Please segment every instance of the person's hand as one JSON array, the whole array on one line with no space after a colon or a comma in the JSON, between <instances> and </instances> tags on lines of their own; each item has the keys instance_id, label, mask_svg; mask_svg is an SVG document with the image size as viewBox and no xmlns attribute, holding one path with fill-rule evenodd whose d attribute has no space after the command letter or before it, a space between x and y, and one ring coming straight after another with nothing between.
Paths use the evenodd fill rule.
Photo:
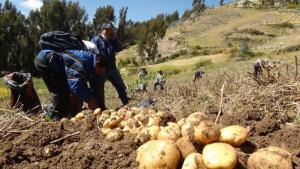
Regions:
<instances>
[{"instance_id":1,"label":"person's hand","mask_svg":"<svg viewBox=\"0 0 300 169\"><path fill-rule=\"evenodd\" d=\"M96 99L92 99L87 102L88 106L88 109L92 110L96 110L94 109L98 108L98 103Z\"/></svg>"}]
</instances>

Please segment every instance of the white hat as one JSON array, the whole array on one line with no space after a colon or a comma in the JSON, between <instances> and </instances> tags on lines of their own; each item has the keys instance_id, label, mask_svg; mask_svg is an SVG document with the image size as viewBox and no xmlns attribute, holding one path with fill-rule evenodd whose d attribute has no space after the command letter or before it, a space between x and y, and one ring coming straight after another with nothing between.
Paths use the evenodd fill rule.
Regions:
<instances>
[{"instance_id":1,"label":"white hat","mask_svg":"<svg viewBox=\"0 0 300 169\"><path fill-rule=\"evenodd\" d=\"M82 40L86 47L89 51L96 54L100 54L100 53L96 45L93 43L89 41Z\"/></svg>"}]
</instances>

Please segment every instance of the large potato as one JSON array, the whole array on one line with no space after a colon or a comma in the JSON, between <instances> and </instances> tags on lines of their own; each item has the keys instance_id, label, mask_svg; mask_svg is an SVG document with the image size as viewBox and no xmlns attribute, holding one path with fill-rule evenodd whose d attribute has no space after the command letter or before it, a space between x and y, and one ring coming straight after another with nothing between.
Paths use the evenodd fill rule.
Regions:
<instances>
[{"instance_id":1,"label":"large potato","mask_svg":"<svg viewBox=\"0 0 300 169\"><path fill-rule=\"evenodd\" d=\"M247 164L248 169L293 169L292 162L292 158L291 154L287 151L283 149L276 147L267 147L269 148L264 148L259 150L251 155L250 156L248 159Z\"/></svg>"},{"instance_id":2,"label":"large potato","mask_svg":"<svg viewBox=\"0 0 300 169\"><path fill-rule=\"evenodd\" d=\"M206 169L206 168L203 161L202 156L201 154L197 153L193 153L191 154L185 159L183 164L182 169Z\"/></svg>"},{"instance_id":3,"label":"large potato","mask_svg":"<svg viewBox=\"0 0 300 169\"><path fill-rule=\"evenodd\" d=\"M151 140L156 140L157 138L158 132L159 134L160 128L157 126L148 126L150 127L146 127L142 129L140 133L139 133L135 139L135 142L140 143L144 143Z\"/></svg>"},{"instance_id":4,"label":"large potato","mask_svg":"<svg viewBox=\"0 0 300 169\"><path fill-rule=\"evenodd\" d=\"M175 141L182 136L181 135L180 129L177 128L173 126L165 126L167 127L162 127L159 133L158 134L157 138L160 140L170 140Z\"/></svg>"},{"instance_id":5,"label":"large potato","mask_svg":"<svg viewBox=\"0 0 300 169\"><path fill-rule=\"evenodd\" d=\"M209 169L232 169L236 166L237 162L237 157L236 152L234 148L228 144L222 143L214 143L212 144L206 145L203 150L203 159L205 166Z\"/></svg>"},{"instance_id":6,"label":"large potato","mask_svg":"<svg viewBox=\"0 0 300 169\"><path fill-rule=\"evenodd\" d=\"M195 130L194 133L195 140L203 144L209 144L218 141L220 136L220 131L219 127L212 122L208 121L203 121L197 126L196 126L194 130Z\"/></svg>"},{"instance_id":7,"label":"large potato","mask_svg":"<svg viewBox=\"0 0 300 169\"><path fill-rule=\"evenodd\" d=\"M175 143L169 140L151 140L138 148L137 152L137 156L136 160L139 166L139 169L176 169L180 159L180 153Z\"/></svg>"},{"instance_id":8,"label":"large potato","mask_svg":"<svg viewBox=\"0 0 300 169\"><path fill-rule=\"evenodd\" d=\"M248 132L246 128L241 126L235 125L231 126L229 126L224 128L220 130L221 132L220 141L226 143L227 143L233 146L239 146L245 142L247 140Z\"/></svg>"}]
</instances>

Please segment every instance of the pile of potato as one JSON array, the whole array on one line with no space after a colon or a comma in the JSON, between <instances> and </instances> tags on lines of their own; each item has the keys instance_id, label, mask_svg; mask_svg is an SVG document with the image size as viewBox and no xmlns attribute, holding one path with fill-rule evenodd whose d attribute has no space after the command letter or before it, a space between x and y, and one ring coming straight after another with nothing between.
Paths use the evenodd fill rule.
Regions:
<instances>
[{"instance_id":1,"label":"pile of potato","mask_svg":"<svg viewBox=\"0 0 300 169\"><path fill-rule=\"evenodd\" d=\"M183 162L182 169L234 169L237 163L237 156L235 147L239 146L246 142L248 135L248 131L245 127L234 125L223 128L208 120L207 116L201 112L197 112L192 114L187 117L176 122L166 122L171 114L165 112L148 109L142 110L134 107L132 108L125 107L117 111L111 110L102 111L98 109L93 113L97 116L97 120L102 132L108 140L113 141L121 140L125 134L136 134L135 142L142 145L138 148L136 161L138 162L140 169L177 169L181 159ZM258 150L249 157L247 165L251 169L276 169L280 168L285 169L292 169L292 164L291 155L287 152L279 148L270 147L270 148ZM85 115L79 114L72 120L77 121L83 119ZM205 148L199 150L199 146L194 145L201 145Z\"/></svg>"}]
</instances>

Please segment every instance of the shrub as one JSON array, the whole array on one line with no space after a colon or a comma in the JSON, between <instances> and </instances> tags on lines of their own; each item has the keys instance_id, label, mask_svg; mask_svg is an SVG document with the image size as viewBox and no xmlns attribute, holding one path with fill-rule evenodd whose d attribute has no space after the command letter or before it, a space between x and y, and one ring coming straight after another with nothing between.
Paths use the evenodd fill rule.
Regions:
<instances>
[{"instance_id":1,"label":"shrub","mask_svg":"<svg viewBox=\"0 0 300 169\"><path fill-rule=\"evenodd\" d=\"M200 67L204 68L202 67L209 68L213 67L213 63L211 59L207 59L209 60L204 60L198 61L195 65L195 69L202 68Z\"/></svg>"}]
</instances>

